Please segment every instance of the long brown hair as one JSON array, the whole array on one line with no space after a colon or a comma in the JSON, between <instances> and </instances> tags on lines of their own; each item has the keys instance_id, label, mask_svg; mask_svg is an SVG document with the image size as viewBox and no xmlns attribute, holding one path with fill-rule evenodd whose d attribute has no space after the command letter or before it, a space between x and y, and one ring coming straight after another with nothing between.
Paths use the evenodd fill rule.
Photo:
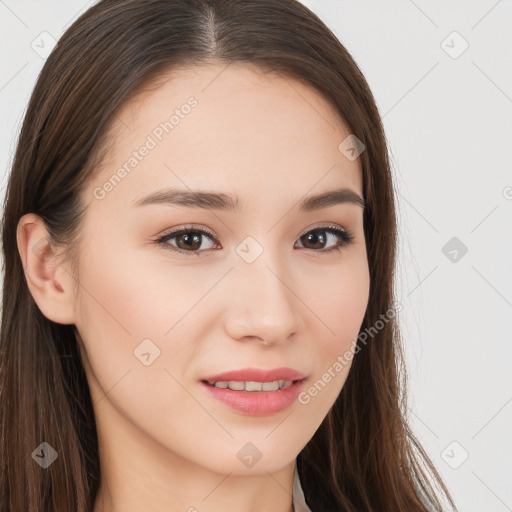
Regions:
<instances>
[{"instance_id":1,"label":"long brown hair","mask_svg":"<svg viewBox=\"0 0 512 512\"><path fill-rule=\"evenodd\" d=\"M65 256L72 262L77 262L76 244L86 206L79 196L113 139L108 129L119 108L163 73L177 67L211 62L252 64L262 71L300 80L316 89L327 99L351 131L366 147L360 157L365 202L364 227L370 275L370 296L361 331L366 332L380 322L382 326L365 345L357 348L349 375L333 407L296 461L307 501L313 512L418 511L441 510L444 499L456 510L448 490L407 424L406 379L400 336L395 315L382 322L382 315L396 307L393 284L395 271L396 223L392 177L384 131L372 92L358 67L342 44L315 14L295 0L104 0L93 6L69 27L48 58L37 81L23 123L6 192L3 222L4 279L0 355L1 454L0 471L0 512L92 512L101 475L94 412L73 326L54 323L42 314L29 291L17 247L16 230L20 217L31 211L44 219L52 244L66 248ZM43 471L30 455L45 440L58 452L58 460Z\"/></svg>"}]
</instances>

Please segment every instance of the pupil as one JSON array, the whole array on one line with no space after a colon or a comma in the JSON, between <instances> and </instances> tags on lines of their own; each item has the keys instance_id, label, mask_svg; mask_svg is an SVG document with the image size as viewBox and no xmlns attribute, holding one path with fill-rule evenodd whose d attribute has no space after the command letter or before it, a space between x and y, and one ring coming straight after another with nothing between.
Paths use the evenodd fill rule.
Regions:
<instances>
[{"instance_id":1,"label":"pupil","mask_svg":"<svg viewBox=\"0 0 512 512\"><path fill-rule=\"evenodd\" d=\"M184 234L179 237L178 236L178 240L182 239L185 240L185 248L188 248L193 250L197 250L200 246L201 245L200 240L200 234L196 233L195 233L191 235L189 234ZM194 244L195 242L195 245L191 245Z\"/></svg>"},{"instance_id":2,"label":"pupil","mask_svg":"<svg viewBox=\"0 0 512 512\"><path fill-rule=\"evenodd\" d=\"M311 233L307 235L307 239L315 245L315 239L316 241L316 245L321 244L319 245L323 245L325 242L325 236L321 233L323 232L319 232L315 233ZM319 239L320 241L319 243L318 241ZM315 247L313 248L317 248L319 247ZM316 234L319 233L321 234Z\"/></svg>"}]
</instances>

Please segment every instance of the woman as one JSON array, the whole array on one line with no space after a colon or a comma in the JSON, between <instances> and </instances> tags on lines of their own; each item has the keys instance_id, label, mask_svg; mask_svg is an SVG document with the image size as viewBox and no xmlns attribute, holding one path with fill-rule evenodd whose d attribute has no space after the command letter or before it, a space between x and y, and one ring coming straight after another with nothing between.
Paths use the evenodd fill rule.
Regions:
<instances>
[{"instance_id":1,"label":"woman","mask_svg":"<svg viewBox=\"0 0 512 512\"><path fill-rule=\"evenodd\" d=\"M154 511L416 511L441 510L443 498L456 508L437 471L407 426L405 406L405 381L393 289L396 231L392 179L382 124L366 81L345 48L314 14L295 0L105 0L92 7L67 30L44 65L26 113L7 189L3 225L5 271L1 341L1 512L54 511L132 512L143 508Z\"/></svg>"}]
</instances>

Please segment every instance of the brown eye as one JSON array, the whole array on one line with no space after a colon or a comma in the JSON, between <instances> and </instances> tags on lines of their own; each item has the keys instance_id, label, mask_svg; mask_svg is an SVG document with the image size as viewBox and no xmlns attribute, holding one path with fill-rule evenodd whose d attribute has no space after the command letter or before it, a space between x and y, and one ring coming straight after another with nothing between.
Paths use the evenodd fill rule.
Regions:
<instances>
[{"instance_id":1,"label":"brown eye","mask_svg":"<svg viewBox=\"0 0 512 512\"><path fill-rule=\"evenodd\" d=\"M188 249L193 250L197 250L201 247L202 241L202 235L197 232L189 232L182 234L174 235L178 248L187 250Z\"/></svg>"},{"instance_id":2,"label":"brown eye","mask_svg":"<svg viewBox=\"0 0 512 512\"><path fill-rule=\"evenodd\" d=\"M220 247L212 233L203 229L191 228L181 228L163 235L155 241L158 245L170 250L187 255L195 255L199 256L203 252L216 247ZM300 243L299 247L306 249L310 249L322 253L328 253L332 251L337 251L354 242L354 237L350 232L339 228L335 226L326 226L313 229L303 235L299 239ZM211 242L213 246L201 248L204 243L205 238ZM324 247L331 241L335 243L330 247ZM171 243L172 239L176 241Z\"/></svg>"},{"instance_id":3,"label":"brown eye","mask_svg":"<svg viewBox=\"0 0 512 512\"><path fill-rule=\"evenodd\" d=\"M329 252L335 250L340 250L347 245L353 243L354 238L350 232L331 226L329 227L320 227L310 231L301 236L299 239L304 248L316 250L319 252ZM330 238L338 239L338 243L331 247L325 249L325 244L328 243Z\"/></svg>"},{"instance_id":4,"label":"brown eye","mask_svg":"<svg viewBox=\"0 0 512 512\"><path fill-rule=\"evenodd\" d=\"M168 249L187 254L198 254L209 248L200 250L205 238L212 242L215 240L211 233L201 229L185 229L181 228L164 235L157 239L156 243L163 246ZM176 240L175 244L169 242L174 239Z\"/></svg>"}]
</instances>

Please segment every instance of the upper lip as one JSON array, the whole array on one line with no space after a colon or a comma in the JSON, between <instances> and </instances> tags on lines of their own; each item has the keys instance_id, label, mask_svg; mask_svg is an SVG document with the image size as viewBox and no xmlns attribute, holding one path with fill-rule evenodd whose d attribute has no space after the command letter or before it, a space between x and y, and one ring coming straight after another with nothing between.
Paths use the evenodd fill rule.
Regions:
<instances>
[{"instance_id":1,"label":"upper lip","mask_svg":"<svg viewBox=\"0 0 512 512\"><path fill-rule=\"evenodd\" d=\"M243 381L266 382L272 382L278 380L289 380L293 381L298 380L302 380L306 376L301 372L292 368L282 367L281 368L269 369L246 368L237 370L230 371L219 374L206 377L203 380L211 382L228 381Z\"/></svg>"}]
</instances>

